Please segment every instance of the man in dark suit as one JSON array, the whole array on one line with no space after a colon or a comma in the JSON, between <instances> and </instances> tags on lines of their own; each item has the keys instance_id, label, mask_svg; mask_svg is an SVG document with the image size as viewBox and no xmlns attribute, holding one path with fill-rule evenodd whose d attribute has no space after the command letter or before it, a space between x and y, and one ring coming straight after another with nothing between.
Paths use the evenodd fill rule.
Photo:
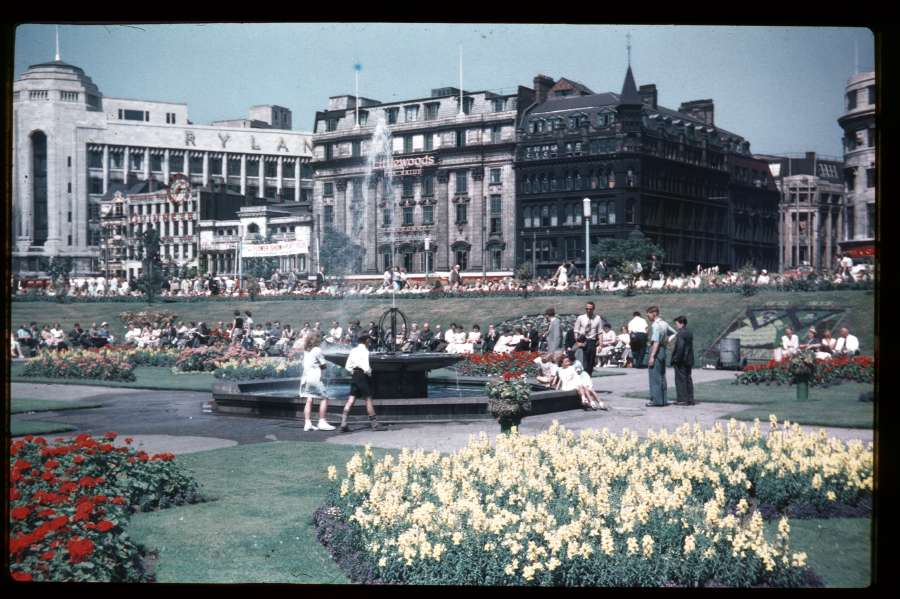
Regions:
<instances>
[{"instance_id":1,"label":"man in dark suit","mask_svg":"<svg viewBox=\"0 0 900 599\"><path fill-rule=\"evenodd\" d=\"M691 372L694 361L693 338L692 332L687 329L687 319L683 316L678 316L674 321L677 332L675 342L675 346L672 356L671 363L674 368L677 397L676 404L683 405L695 405Z\"/></svg>"},{"instance_id":2,"label":"man in dark suit","mask_svg":"<svg viewBox=\"0 0 900 599\"><path fill-rule=\"evenodd\" d=\"M540 340L540 334L534 326L530 321L526 323L526 336L529 342L529 351L533 352L537 352L539 350Z\"/></svg>"}]
</instances>

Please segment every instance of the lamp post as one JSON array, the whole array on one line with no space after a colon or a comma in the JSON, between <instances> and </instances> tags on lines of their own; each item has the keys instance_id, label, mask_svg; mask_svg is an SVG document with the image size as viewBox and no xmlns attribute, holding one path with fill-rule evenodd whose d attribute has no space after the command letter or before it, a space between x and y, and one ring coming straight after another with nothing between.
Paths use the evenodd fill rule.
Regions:
<instances>
[{"instance_id":1,"label":"lamp post","mask_svg":"<svg viewBox=\"0 0 900 599\"><path fill-rule=\"evenodd\" d=\"M425 272L426 280L427 282L429 270L428 257L430 249L430 237L426 235L424 242L424 247L425 253L424 257L425 261Z\"/></svg>"},{"instance_id":2,"label":"lamp post","mask_svg":"<svg viewBox=\"0 0 900 599\"><path fill-rule=\"evenodd\" d=\"M583 214L585 225L585 280L587 284L587 289L590 290L590 242L589 231L591 215L591 199L586 197L583 200Z\"/></svg>"}]
</instances>

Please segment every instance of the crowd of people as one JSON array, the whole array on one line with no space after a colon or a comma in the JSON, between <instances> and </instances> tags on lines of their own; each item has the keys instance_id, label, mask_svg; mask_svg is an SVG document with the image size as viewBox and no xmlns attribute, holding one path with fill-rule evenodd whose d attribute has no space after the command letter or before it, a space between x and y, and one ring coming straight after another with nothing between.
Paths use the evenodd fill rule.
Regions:
<instances>
[{"instance_id":1,"label":"crowd of people","mask_svg":"<svg viewBox=\"0 0 900 599\"><path fill-rule=\"evenodd\" d=\"M774 360L780 361L786 358L791 358L802 352L812 352L817 360L830 360L834 357L843 356L855 356L860 354L860 346L858 338L850 333L848 327L841 327L838 332L838 336L834 337L831 329L826 329L820 334L815 327L809 327L802 342L792 327L787 327L781 339L781 347L775 349Z\"/></svg>"},{"instance_id":2,"label":"crowd of people","mask_svg":"<svg viewBox=\"0 0 900 599\"><path fill-rule=\"evenodd\" d=\"M611 293L626 290L631 284L635 290L675 291L728 289L744 286L746 277L735 271L720 272L718 267L702 268L699 264L693 272L663 272L652 258L647 267L636 262L630 281L611 273L602 259L595 267L589 281L569 261L561 264L552 277L536 277L525 279L506 277L494 280L465 280L458 264L453 266L446 278L438 277L428 284L421 280L412 280L403 267L393 267L385 271L380 282L354 283L334 278L329 279L321 267L314 279L294 271L286 273L276 270L270 278L253 280L253 294L264 297L273 296L364 297L397 294L404 296L425 296L439 292L463 295L594 292ZM789 281L801 278L814 283L829 282L836 285L873 280L873 271L870 264L854 264L850 256L842 256L833 270L815 272L805 267L785 273L770 273L764 269L752 271L751 283L757 287L779 289ZM250 294L249 284L229 275L207 275L166 279L160 293L162 297L195 297L214 296L237 297ZM143 293L123 277L71 277L66 295L79 298L139 297ZM53 295L58 292L53 286L30 288L31 293ZM25 295L30 291L20 279L14 282L14 295Z\"/></svg>"},{"instance_id":3,"label":"crowd of people","mask_svg":"<svg viewBox=\"0 0 900 599\"><path fill-rule=\"evenodd\" d=\"M11 357L16 358L25 358L32 357L41 351L46 350L60 351L72 348L101 348L113 343L115 339L109 330L107 322L102 322L99 327L94 321L87 330L83 329L79 323L75 323L73 327L69 332L65 332L58 322L51 324L45 324L39 327L37 323L33 321L29 323L22 323L18 329L11 334Z\"/></svg>"}]
</instances>

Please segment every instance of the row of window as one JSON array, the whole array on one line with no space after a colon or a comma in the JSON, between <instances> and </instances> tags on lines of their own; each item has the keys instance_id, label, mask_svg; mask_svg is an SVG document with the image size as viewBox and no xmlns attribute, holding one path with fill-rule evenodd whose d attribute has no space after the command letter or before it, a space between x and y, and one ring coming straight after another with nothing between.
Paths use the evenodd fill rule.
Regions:
<instances>
[{"instance_id":1,"label":"row of window","mask_svg":"<svg viewBox=\"0 0 900 599\"><path fill-rule=\"evenodd\" d=\"M566 172L559 177L554 173L550 173L527 175L522 178L520 188L523 193L543 193L561 191L575 191L593 189L612 189L616 187L616 175L611 165L602 165L595 170L587 171L584 175L579 171ZM628 187L633 187L636 183L634 174L632 169L628 169L626 176L626 183Z\"/></svg>"},{"instance_id":2,"label":"row of window","mask_svg":"<svg viewBox=\"0 0 900 599\"><path fill-rule=\"evenodd\" d=\"M144 151L129 152L128 166L130 171L142 171L144 167ZM188 162L188 173L193 174L203 174L203 156L190 156ZM109 152L110 168L114 170L123 170L125 161L124 153L120 152ZM103 168L103 155L101 151L92 150L88 152L88 168ZM209 175L223 175L223 158L209 157ZM226 160L229 176L238 176L241 171L241 158L230 157ZM151 172L163 172L164 156L151 153L149 164ZM183 155L179 154L170 154L169 161L169 167L171 171L178 171L184 168ZM263 160L264 177L277 178L277 161ZM294 178L296 173L296 162L283 161L282 166L282 178ZM311 166L301 167L301 174L307 177L311 177Z\"/></svg>"},{"instance_id":3,"label":"row of window","mask_svg":"<svg viewBox=\"0 0 900 599\"><path fill-rule=\"evenodd\" d=\"M860 129L845 136L844 141L845 152L850 152L863 147L871 148L875 147L876 131L874 127L870 127L865 129Z\"/></svg>"},{"instance_id":4,"label":"row of window","mask_svg":"<svg viewBox=\"0 0 900 599\"><path fill-rule=\"evenodd\" d=\"M533 228L567 226L579 226L583 224L583 206L581 201L564 203L527 206L523 208L523 228ZM615 225L617 221L616 214L616 201L591 201L591 213L590 220L592 225ZM626 209L625 220L627 224L634 224L633 202L628 202Z\"/></svg>"},{"instance_id":5,"label":"row of window","mask_svg":"<svg viewBox=\"0 0 900 599\"><path fill-rule=\"evenodd\" d=\"M420 177L421 197L429 197L434 195L434 184L435 176L432 174L425 174ZM468 171L458 171L455 173L456 179L456 195L461 195L467 193L468 185ZM415 194L414 192L416 177L402 177L401 182L402 198L412 198ZM502 169L489 169L489 185L502 185ZM333 197L334 193L334 182L323 182L323 197ZM385 193L390 193L387 189L387 180L383 180L384 190Z\"/></svg>"},{"instance_id":6,"label":"row of window","mask_svg":"<svg viewBox=\"0 0 900 599\"><path fill-rule=\"evenodd\" d=\"M559 117L548 117L550 118L536 117L529 120L528 133L541 133L566 129L578 129L586 127L590 124L590 117L585 113L571 115L567 118ZM606 127L612 125L616 119L616 112L600 112L595 115L595 125L598 127Z\"/></svg>"},{"instance_id":7,"label":"row of window","mask_svg":"<svg viewBox=\"0 0 900 599\"><path fill-rule=\"evenodd\" d=\"M876 103L875 85L871 85L865 88L865 92L861 89L850 90L846 96L846 108L848 111L856 109L862 92L867 94L868 105L874 106Z\"/></svg>"},{"instance_id":8,"label":"row of window","mask_svg":"<svg viewBox=\"0 0 900 599\"><path fill-rule=\"evenodd\" d=\"M856 174L858 169L855 167L845 168L845 177L847 189L849 191L853 191L856 186ZM866 188L870 189L876 187L876 170L874 166L866 169Z\"/></svg>"},{"instance_id":9,"label":"row of window","mask_svg":"<svg viewBox=\"0 0 900 599\"><path fill-rule=\"evenodd\" d=\"M400 252L399 256L398 265L410 273L434 271L434 251L430 250L426 252ZM490 248L487 252L487 261L486 268L493 271L502 270L502 250L498 248ZM469 268L469 249L459 249L452 252L453 264L458 264L464 272ZM394 266L393 253L390 249L384 249L382 253L382 269L386 270Z\"/></svg>"},{"instance_id":10,"label":"row of window","mask_svg":"<svg viewBox=\"0 0 900 599\"><path fill-rule=\"evenodd\" d=\"M400 136L393 138L394 143L393 154L406 154L433 151L435 147L435 140L438 139L441 148L461 148L472 142L477 143L477 139L474 135L470 136L465 128L442 132ZM348 142L324 143L324 160L330 160L337 158L356 158L365 155L368 148L364 146L360 139ZM485 143L502 143L502 126L493 126Z\"/></svg>"},{"instance_id":11,"label":"row of window","mask_svg":"<svg viewBox=\"0 0 900 599\"><path fill-rule=\"evenodd\" d=\"M425 121L437 120L439 114L440 102L426 102L424 106L424 111L420 111L420 104L414 104L403 106L404 123L420 121L420 113ZM386 124L391 125L398 124L401 111L401 107L390 107L384 109ZM501 112L507 109L507 98L495 98L490 101L493 112ZM332 117L325 120L325 132L332 132L338 130L341 117ZM474 97L463 97L463 114L471 114L474 104ZM358 110L359 126L365 126L368 122L369 110ZM356 111L349 111L347 118L356 119Z\"/></svg>"}]
</instances>

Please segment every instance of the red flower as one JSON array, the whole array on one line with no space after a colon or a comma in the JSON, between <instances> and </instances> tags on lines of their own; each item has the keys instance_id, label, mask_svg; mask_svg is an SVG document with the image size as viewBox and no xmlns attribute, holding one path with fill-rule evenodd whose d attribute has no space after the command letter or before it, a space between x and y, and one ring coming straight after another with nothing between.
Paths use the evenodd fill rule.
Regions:
<instances>
[{"instance_id":1,"label":"red flower","mask_svg":"<svg viewBox=\"0 0 900 599\"><path fill-rule=\"evenodd\" d=\"M126 437L124 440L125 443L129 445L133 442L133 438L129 437Z\"/></svg>"},{"instance_id":2,"label":"red flower","mask_svg":"<svg viewBox=\"0 0 900 599\"><path fill-rule=\"evenodd\" d=\"M108 440L114 440L118 435L117 433L113 432L107 432L104 434L104 438Z\"/></svg>"},{"instance_id":3,"label":"red flower","mask_svg":"<svg viewBox=\"0 0 900 599\"><path fill-rule=\"evenodd\" d=\"M55 511L53 509L47 508L38 513L38 516L44 518L49 518L54 516L55 515Z\"/></svg>"},{"instance_id":4,"label":"red flower","mask_svg":"<svg viewBox=\"0 0 900 599\"><path fill-rule=\"evenodd\" d=\"M25 436L24 439L26 442L30 442L35 438L31 435L29 434Z\"/></svg>"},{"instance_id":5,"label":"red flower","mask_svg":"<svg viewBox=\"0 0 900 599\"><path fill-rule=\"evenodd\" d=\"M104 495L98 495L94 497L94 503L97 504L102 504L107 502L107 497Z\"/></svg>"},{"instance_id":6,"label":"red flower","mask_svg":"<svg viewBox=\"0 0 900 599\"><path fill-rule=\"evenodd\" d=\"M11 571L11 577L15 580L21 582L28 582L32 581L32 576L30 573L23 571L17 571Z\"/></svg>"},{"instance_id":7,"label":"red flower","mask_svg":"<svg viewBox=\"0 0 900 599\"><path fill-rule=\"evenodd\" d=\"M85 460L85 458L84 457L80 455L76 455L73 459L73 460L76 464L80 464L84 462Z\"/></svg>"},{"instance_id":8,"label":"red flower","mask_svg":"<svg viewBox=\"0 0 900 599\"><path fill-rule=\"evenodd\" d=\"M97 530L104 533L110 530L116 526L108 520L101 520L96 526Z\"/></svg>"},{"instance_id":9,"label":"red flower","mask_svg":"<svg viewBox=\"0 0 900 599\"><path fill-rule=\"evenodd\" d=\"M15 488L11 488L10 491L9 497L10 501L14 501L20 498L21 494L19 490Z\"/></svg>"},{"instance_id":10,"label":"red flower","mask_svg":"<svg viewBox=\"0 0 900 599\"><path fill-rule=\"evenodd\" d=\"M94 549L94 543L89 539L83 539L76 537L68 541L67 547L69 555L69 559L70 563L79 563L92 554Z\"/></svg>"},{"instance_id":11,"label":"red flower","mask_svg":"<svg viewBox=\"0 0 900 599\"><path fill-rule=\"evenodd\" d=\"M83 488L94 488L97 484L97 480L89 476L84 476L79 480L78 485Z\"/></svg>"},{"instance_id":12,"label":"red flower","mask_svg":"<svg viewBox=\"0 0 900 599\"><path fill-rule=\"evenodd\" d=\"M45 552L41 554L41 559L47 561L51 560L55 555L55 551L45 551Z\"/></svg>"},{"instance_id":13,"label":"red flower","mask_svg":"<svg viewBox=\"0 0 900 599\"><path fill-rule=\"evenodd\" d=\"M48 460L45 464L45 469L54 469L60 466L60 462L56 460Z\"/></svg>"},{"instance_id":14,"label":"red flower","mask_svg":"<svg viewBox=\"0 0 900 599\"><path fill-rule=\"evenodd\" d=\"M20 507L13 508L10 513L12 518L16 520L23 520L28 517L31 512L31 508L27 506L18 506Z\"/></svg>"},{"instance_id":15,"label":"red flower","mask_svg":"<svg viewBox=\"0 0 900 599\"><path fill-rule=\"evenodd\" d=\"M122 496L116 496L111 499L111 503L115 504L116 505L121 505L125 504L125 498Z\"/></svg>"}]
</instances>

